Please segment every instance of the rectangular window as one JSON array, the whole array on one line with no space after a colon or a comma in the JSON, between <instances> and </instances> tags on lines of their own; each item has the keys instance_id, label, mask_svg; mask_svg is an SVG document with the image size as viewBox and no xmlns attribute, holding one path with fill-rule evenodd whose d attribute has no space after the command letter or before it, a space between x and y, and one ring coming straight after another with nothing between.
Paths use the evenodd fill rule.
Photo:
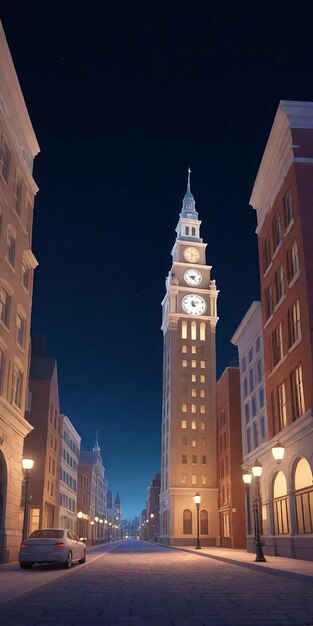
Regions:
<instances>
[{"instance_id":1,"label":"rectangular window","mask_svg":"<svg viewBox=\"0 0 313 626\"><path fill-rule=\"evenodd\" d=\"M200 383L205 383L206 381L205 375L201 374L200 377Z\"/></svg>"},{"instance_id":2,"label":"rectangular window","mask_svg":"<svg viewBox=\"0 0 313 626\"><path fill-rule=\"evenodd\" d=\"M266 271L269 266L271 262L271 246L270 237L269 233L268 233L264 241L263 246L263 264L264 272Z\"/></svg>"},{"instance_id":3,"label":"rectangular window","mask_svg":"<svg viewBox=\"0 0 313 626\"><path fill-rule=\"evenodd\" d=\"M183 454L181 458L182 465L183 464L187 464L187 455L185 454Z\"/></svg>"},{"instance_id":4,"label":"rectangular window","mask_svg":"<svg viewBox=\"0 0 313 626\"><path fill-rule=\"evenodd\" d=\"M250 392L251 394L254 389L254 372L253 368L250 368L249 371L249 380Z\"/></svg>"},{"instance_id":5,"label":"rectangular window","mask_svg":"<svg viewBox=\"0 0 313 626\"><path fill-rule=\"evenodd\" d=\"M206 394L205 395L205 390L200 390L200 396L201 398L205 398Z\"/></svg>"},{"instance_id":6,"label":"rectangular window","mask_svg":"<svg viewBox=\"0 0 313 626\"><path fill-rule=\"evenodd\" d=\"M14 267L15 259L15 251L16 247L15 238L13 234L9 231L8 230L7 238L6 253L6 257L12 267Z\"/></svg>"},{"instance_id":7,"label":"rectangular window","mask_svg":"<svg viewBox=\"0 0 313 626\"><path fill-rule=\"evenodd\" d=\"M183 412L187 412L187 405L186 403L182 403L181 406L181 411Z\"/></svg>"},{"instance_id":8,"label":"rectangular window","mask_svg":"<svg viewBox=\"0 0 313 626\"><path fill-rule=\"evenodd\" d=\"M286 390L285 381L283 381L278 387L277 391L278 405L279 428L279 430L281 430L287 426L287 409L286 394Z\"/></svg>"},{"instance_id":9,"label":"rectangular window","mask_svg":"<svg viewBox=\"0 0 313 626\"><path fill-rule=\"evenodd\" d=\"M273 368L279 363L283 356L282 329L282 325L280 322L277 327L275 329L272 334L272 360Z\"/></svg>"},{"instance_id":10,"label":"rectangular window","mask_svg":"<svg viewBox=\"0 0 313 626\"><path fill-rule=\"evenodd\" d=\"M12 379L12 402L20 408L21 406L22 395L23 375L21 371L18 368L14 367Z\"/></svg>"},{"instance_id":11,"label":"rectangular window","mask_svg":"<svg viewBox=\"0 0 313 626\"><path fill-rule=\"evenodd\" d=\"M266 314L267 320L273 313L273 297L272 284L271 282L265 290L265 300Z\"/></svg>"},{"instance_id":12,"label":"rectangular window","mask_svg":"<svg viewBox=\"0 0 313 626\"><path fill-rule=\"evenodd\" d=\"M252 448L251 431L251 427L247 428L247 449L248 453L251 452Z\"/></svg>"},{"instance_id":13,"label":"rectangular window","mask_svg":"<svg viewBox=\"0 0 313 626\"><path fill-rule=\"evenodd\" d=\"M206 428L206 422L202 420L200 423L200 426L201 430L205 430Z\"/></svg>"},{"instance_id":14,"label":"rectangular window","mask_svg":"<svg viewBox=\"0 0 313 626\"><path fill-rule=\"evenodd\" d=\"M181 420L181 428L183 429L187 429L187 420Z\"/></svg>"},{"instance_id":15,"label":"rectangular window","mask_svg":"<svg viewBox=\"0 0 313 626\"><path fill-rule=\"evenodd\" d=\"M196 413L196 406L197 405L193 404L192 403L191 408L192 413Z\"/></svg>"},{"instance_id":16,"label":"rectangular window","mask_svg":"<svg viewBox=\"0 0 313 626\"><path fill-rule=\"evenodd\" d=\"M184 381L188 381L189 377L188 379L188 373L184 373L186 372L182 373L182 380Z\"/></svg>"},{"instance_id":17,"label":"rectangular window","mask_svg":"<svg viewBox=\"0 0 313 626\"><path fill-rule=\"evenodd\" d=\"M260 350L260 337L258 337L256 341L256 352L257 354Z\"/></svg>"},{"instance_id":18,"label":"rectangular window","mask_svg":"<svg viewBox=\"0 0 313 626\"><path fill-rule=\"evenodd\" d=\"M182 353L187 353L187 345L182 345Z\"/></svg>"},{"instance_id":19,"label":"rectangular window","mask_svg":"<svg viewBox=\"0 0 313 626\"><path fill-rule=\"evenodd\" d=\"M194 438L192 438L192 447L196 447L197 443L197 440Z\"/></svg>"},{"instance_id":20,"label":"rectangular window","mask_svg":"<svg viewBox=\"0 0 313 626\"><path fill-rule=\"evenodd\" d=\"M206 485L206 474L202 474L201 477L201 483L202 485Z\"/></svg>"},{"instance_id":21,"label":"rectangular window","mask_svg":"<svg viewBox=\"0 0 313 626\"><path fill-rule=\"evenodd\" d=\"M25 344L25 336L26 322L24 318L19 314L17 314L16 325L16 341L21 348L24 348Z\"/></svg>"},{"instance_id":22,"label":"rectangular window","mask_svg":"<svg viewBox=\"0 0 313 626\"><path fill-rule=\"evenodd\" d=\"M191 376L191 380L192 382L196 382L197 378L196 374L192 374Z\"/></svg>"},{"instance_id":23,"label":"rectangular window","mask_svg":"<svg viewBox=\"0 0 313 626\"><path fill-rule=\"evenodd\" d=\"M273 245L274 251L276 250L279 245L281 241L282 236L281 227L281 220L279 212L277 212L274 218L273 223Z\"/></svg>"},{"instance_id":24,"label":"rectangular window","mask_svg":"<svg viewBox=\"0 0 313 626\"><path fill-rule=\"evenodd\" d=\"M259 393L259 404L260 408L263 408L264 406L264 390L263 385L261 388L260 386Z\"/></svg>"},{"instance_id":25,"label":"rectangular window","mask_svg":"<svg viewBox=\"0 0 313 626\"><path fill-rule=\"evenodd\" d=\"M298 273L299 271L299 262L298 253L297 242L295 239L287 253L287 260L288 276L289 284L293 279Z\"/></svg>"},{"instance_id":26,"label":"rectangular window","mask_svg":"<svg viewBox=\"0 0 313 626\"><path fill-rule=\"evenodd\" d=\"M259 444L258 441L258 429L257 424L255 421L253 424L253 432L254 444L254 448L257 448Z\"/></svg>"},{"instance_id":27,"label":"rectangular window","mask_svg":"<svg viewBox=\"0 0 313 626\"><path fill-rule=\"evenodd\" d=\"M30 270L26 264L24 262L22 265L22 284L27 291L29 290L30 274Z\"/></svg>"},{"instance_id":28,"label":"rectangular window","mask_svg":"<svg viewBox=\"0 0 313 626\"><path fill-rule=\"evenodd\" d=\"M283 268L281 264L275 274L275 290L276 304L278 304L283 296L284 294L284 287L283 272Z\"/></svg>"},{"instance_id":29,"label":"rectangular window","mask_svg":"<svg viewBox=\"0 0 313 626\"><path fill-rule=\"evenodd\" d=\"M262 382L262 362L260 357L257 362L257 377L258 383Z\"/></svg>"},{"instance_id":30,"label":"rectangular window","mask_svg":"<svg viewBox=\"0 0 313 626\"><path fill-rule=\"evenodd\" d=\"M243 397L246 398L248 394L248 379L246 376L243 381Z\"/></svg>"},{"instance_id":31,"label":"rectangular window","mask_svg":"<svg viewBox=\"0 0 313 626\"><path fill-rule=\"evenodd\" d=\"M293 202L291 189L289 189L284 199L284 222L285 230L286 230L293 220L294 216L293 206Z\"/></svg>"},{"instance_id":32,"label":"rectangular window","mask_svg":"<svg viewBox=\"0 0 313 626\"><path fill-rule=\"evenodd\" d=\"M257 410L256 396L254 394L252 397L252 415L253 417L256 416Z\"/></svg>"},{"instance_id":33,"label":"rectangular window","mask_svg":"<svg viewBox=\"0 0 313 626\"><path fill-rule=\"evenodd\" d=\"M191 364L192 366L192 368L196 368L196 360L192 360Z\"/></svg>"},{"instance_id":34,"label":"rectangular window","mask_svg":"<svg viewBox=\"0 0 313 626\"><path fill-rule=\"evenodd\" d=\"M196 346L192 346L191 350L192 354L196 354L197 350Z\"/></svg>"},{"instance_id":35,"label":"rectangular window","mask_svg":"<svg viewBox=\"0 0 313 626\"><path fill-rule=\"evenodd\" d=\"M245 372L247 368L247 361L246 357L243 357L242 362L242 371Z\"/></svg>"},{"instance_id":36,"label":"rectangular window","mask_svg":"<svg viewBox=\"0 0 313 626\"><path fill-rule=\"evenodd\" d=\"M1 137L0 150L0 173L5 182L8 182L9 177L10 159L10 152L8 146L5 141L3 136Z\"/></svg>"},{"instance_id":37,"label":"rectangular window","mask_svg":"<svg viewBox=\"0 0 313 626\"><path fill-rule=\"evenodd\" d=\"M261 431L261 436L263 440L265 437L265 420L264 416L262 416L260 421Z\"/></svg>"},{"instance_id":38,"label":"rectangular window","mask_svg":"<svg viewBox=\"0 0 313 626\"><path fill-rule=\"evenodd\" d=\"M182 446L187 446L187 438L186 436L182 436Z\"/></svg>"},{"instance_id":39,"label":"rectangular window","mask_svg":"<svg viewBox=\"0 0 313 626\"><path fill-rule=\"evenodd\" d=\"M300 303L298 298L288 310L288 339L289 347L291 347L295 342L301 338L300 310Z\"/></svg>"},{"instance_id":40,"label":"rectangular window","mask_svg":"<svg viewBox=\"0 0 313 626\"><path fill-rule=\"evenodd\" d=\"M0 288L0 319L7 328L9 325L10 302L10 297L4 289Z\"/></svg>"},{"instance_id":41,"label":"rectangular window","mask_svg":"<svg viewBox=\"0 0 313 626\"><path fill-rule=\"evenodd\" d=\"M14 207L17 214L20 215L21 211L22 193L22 180L19 174L16 171L14 186Z\"/></svg>"},{"instance_id":42,"label":"rectangular window","mask_svg":"<svg viewBox=\"0 0 313 626\"><path fill-rule=\"evenodd\" d=\"M202 438L201 441L201 445L202 447L206 447L206 438Z\"/></svg>"},{"instance_id":43,"label":"rectangular window","mask_svg":"<svg viewBox=\"0 0 313 626\"><path fill-rule=\"evenodd\" d=\"M200 405L200 412L201 414L205 414L206 410L205 405Z\"/></svg>"},{"instance_id":44,"label":"rectangular window","mask_svg":"<svg viewBox=\"0 0 313 626\"><path fill-rule=\"evenodd\" d=\"M201 460L202 458L202 464L206 464L207 463L207 459L206 455L202 455Z\"/></svg>"},{"instance_id":45,"label":"rectangular window","mask_svg":"<svg viewBox=\"0 0 313 626\"><path fill-rule=\"evenodd\" d=\"M182 360L182 366L183 368L187 368L187 360L183 359L185 360Z\"/></svg>"},{"instance_id":46,"label":"rectangular window","mask_svg":"<svg viewBox=\"0 0 313 626\"><path fill-rule=\"evenodd\" d=\"M181 335L182 339L187 339L187 323L186 321L182 321L182 330Z\"/></svg>"},{"instance_id":47,"label":"rectangular window","mask_svg":"<svg viewBox=\"0 0 313 626\"><path fill-rule=\"evenodd\" d=\"M197 476L196 474L192 474L192 485L196 485L197 483Z\"/></svg>"},{"instance_id":48,"label":"rectangular window","mask_svg":"<svg viewBox=\"0 0 313 626\"><path fill-rule=\"evenodd\" d=\"M182 473L182 478L181 483L184 485L188 484L187 483L187 473Z\"/></svg>"},{"instance_id":49,"label":"rectangular window","mask_svg":"<svg viewBox=\"0 0 313 626\"><path fill-rule=\"evenodd\" d=\"M290 373L291 391L292 415L294 421L303 414L305 410L303 385L302 368L301 363Z\"/></svg>"},{"instance_id":50,"label":"rectangular window","mask_svg":"<svg viewBox=\"0 0 313 626\"><path fill-rule=\"evenodd\" d=\"M191 424L191 428L192 430L196 430L196 421L194 420L192 420Z\"/></svg>"},{"instance_id":51,"label":"rectangular window","mask_svg":"<svg viewBox=\"0 0 313 626\"><path fill-rule=\"evenodd\" d=\"M197 464L197 455L192 455L192 464Z\"/></svg>"},{"instance_id":52,"label":"rectangular window","mask_svg":"<svg viewBox=\"0 0 313 626\"><path fill-rule=\"evenodd\" d=\"M200 367L201 369L205 369L206 363L204 360L201 360L200 363Z\"/></svg>"},{"instance_id":53,"label":"rectangular window","mask_svg":"<svg viewBox=\"0 0 313 626\"><path fill-rule=\"evenodd\" d=\"M196 389L192 389L191 391L191 395L192 397L196 397L197 396L197 392Z\"/></svg>"}]
</instances>

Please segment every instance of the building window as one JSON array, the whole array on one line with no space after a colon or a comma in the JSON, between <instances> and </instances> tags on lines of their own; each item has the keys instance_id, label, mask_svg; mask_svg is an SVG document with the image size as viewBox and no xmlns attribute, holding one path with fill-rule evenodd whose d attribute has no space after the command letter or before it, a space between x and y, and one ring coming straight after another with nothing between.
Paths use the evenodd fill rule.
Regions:
<instances>
[{"instance_id":1,"label":"building window","mask_svg":"<svg viewBox=\"0 0 313 626\"><path fill-rule=\"evenodd\" d=\"M197 443L197 441L194 437L192 440L192 447L196 447Z\"/></svg>"},{"instance_id":2,"label":"building window","mask_svg":"<svg viewBox=\"0 0 313 626\"><path fill-rule=\"evenodd\" d=\"M289 189L284 199L284 222L285 230L286 230L293 220L294 216L293 207L293 202L291 189Z\"/></svg>"},{"instance_id":3,"label":"building window","mask_svg":"<svg viewBox=\"0 0 313 626\"><path fill-rule=\"evenodd\" d=\"M200 428L201 430L205 430L206 428L206 422L203 420L201 420L200 424Z\"/></svg>"},{"instance_id":4,"label":"building window","mask_svg":"<svg viewBox=\"0 0 313 626\"><path fill-rule=\"evenodd\" d=\"M191 424L191 428L192 430L196 430L196 421L194 420L192 420Z\"/></svg>"},{"instance_id":5,"label":"building window","mask_svg":"<svg viewBox=\"0 0 313 626\"><path fill-rule=\"evenodd\" d=\"M275 274L275 288L276 304L278 304L283 296L284 294L284 287L283 272L283 268L281 264Z\"/></svg>"},{"instance_id":6,"label":"building window","mask_svg":"<svg viewBox=\"0 0 313 626\"><path fill-rule=\"evenodd\" d=\"M264 272L266 271L269 266L271 262L271 246L270 237L269 233L268 233L264 241L263 248L263 256Z\"/></svg>"},{"instance_id":7,"label":"building window","mask_svg":"<svg viewBox=\"0 0 313 626\"><path fill-rule=\"evenodd\" d=\"M16 366L14 366L12 378L12 392L11 399L12 403L21 408L22 395L23 375L23 374L20 369Z\"/></svg>"},{"instance_id":8,"label":"building window","mask_svg":"<svg viewBox=\"0 0 313 626\"><path fill-rule=\"evenodd\" d=\"M191 391L191 395L192 397L196 397L197 396L197 392L196 389L192 389Z\"/></svg>"},{"instance_id":9,"label":"building window","mask_svg":"<svg viewBox=\"0 0 313 626\"><path fill-rule=\"evenodd\" d=\"M260 350L260 336L259 336L256 341L256 352L257 354Z\"/></svg>"},{"instance_id":10,"label":"building window","mask_svg":"<svg viewBox=\"0 0 313 626\"><path fill-rule=\"evenodd\" d=\"M184 359L182 361L182 367L185 368L187 367L187 361L188 360Z\"/></svg>"},{"instance_id":11,"label":"building window","mask_svg":"<svg viewBox=\"0 0 313 626\"><path fill-rule=\"evenodd\" d=\"M246 398L248 394L248 380L246 376L243 381L243 394L244 398Z\"/></svg>"},{"instance_id":12,"label":"building window","mask_svg":"<svg viewBox=\"0 0 313 626\"><path fill-rule=\"evenodd\" d=\"M182 353L187 353L187 345L182 345Z\"/></svg>"},{"instance_id":13,"label":"building window","mask_svg":"<svg viewBox=\"0 0 313 626\"><path fill-rule=\"evenodd\" d=\"M206 438L202 438L201 441L201 445L202 447L206 447Z\"/></svg>"},{"instance_id":14,"label":"building window","mask_svg":"<svg viewBox=\"0 0 313 626\"><path fill-rule=\"evenodd\" d=\"M286 390L285 381L283 381L278 387L278 408L279 426L279 430L280 430L284 429L287 425L287 411L286 394Z\"/></svg>"},{"instance_id":15,"label":"building window","mask_svg":"<svg viewBox=\"0 0 313 626\"><path fill-rule=\"evenodd\" d=\"M10 297L6 291L2 288L0 288L0 319L7 328L9 327L9 323L10 303Z\"/></svg>"},{"instance_id":16,"label":"building window","mask_svg":"<svg viewBox=\"0 0 313 626\"><path fill-rule=\"evenodd\" d=\"M187 473L182 473L181 483L184 485L188 484L187 483Z\"/></svg>"},{"instance_id":17,"label":"building window","mask_svg":"<svg viewBox=\"0 0 313 626\"><path fill-rule=\"evenodd\" d=\"M196 231L195 227L192 227L192 234L191 232L192 236L196 236Z\"/></svg>"},{"instance_id":18,"label":"building window","mask_svg":"<svg viewBox=\"0 0 313 626\"><path fill-rule=\"evenodd\" d=\"M288 310L288 332L289 348L297 341L301 338L300 310L300 303L298 298Z\"/></svg>"},{"instance_id":19,"label":"building window","mask_svg":"<svg viewBox=\"0 0 313 626\"><path fill-rule=\"evenodd\" d=\"M191 364L192 368L196 368L196 360L192 360Z\"/></svg>"},{"instance_id":20,"label":"building window","mask_svg":"<svg viewBox=\"0 0 313 626\"><path fill-rule=\"evenodd\" d=\"M205 375L201 374L200 377L200 383L205 383L206 381Z\"/></svg>"},{"instance_id":21,"label":"building window","mask_svg":"<svg viewBox=\"0 0 313 626\"><path fill-rule=\"evenodd\" d=\"M250 416L249 403L247 402L244 406L245 416L245 420L246 424L249 422L250 418Z\"/></svg>"},{"instance_id":22,"label":"building window","mask_svg":"<svg viewBox=\"0 0 313 626\"><path fill-rule=\"evenodd\" d=\"M259 393L259 404L260 408L263 408L264 406L264 390L263 385L261 388L260 386Z\"/></svg>"},{"instance_id":23,"label":"building window","mask_svg":"<svg viewBox=\"0 0 313 626\"><path fill-rule=\"evenodd\" d=\"M257 377L258 383L262 382L262 366L261 357L257 362Z\"/></svg>"},{"instance_id":24,"label":"building window","mask_svg":"<svg viewBox=\"0 0 313 626\"><path fill-rule=\"evenodd\" d=\"M29 290L30 276L30 270L28 266L23 262L22 267L22 284L27 291Z\"/></svg>"},{"instance_id":25,"label":"building window","mask_svg":"<svg viewBox=\"0 0 313 626\"><path fill-rule=\"evenodd\" d=\"M276 476L274 483L273 490L273 502L274 524L274 531L276 535L288 534L289 530L288 516L287 501L287 486L286 479L282 471L279 471Z\"/></svg>"},{"instance_id":26,"label":"building window","mask_svg":"<svg viewBox=\"0 0 313 626\"><path fill-rule=\"evenodd\" d=\"M201 341L205 341L206 337L206 326L205 322L201 322L200 325L200 339Z\"/></svg>"},{"instance_id":27,"label":"building window","mask_svg":"<svg viewBox=\"0 0 313 626\"><path fill-rule=\"evenodd\" d=\"M2 393L3 385L4 381L5 363L5 352L3 348L0 348L0 393Z\"/></svg>"},{"instance_id":28,"label":"building window","mask_svg":"<svg viewBox=\"0 0 313 626\"><path fill-rule=\"evenodd\" d=\"M200 367L201 369L205 369L206 362L203 360L201 360L200 363Z\"/></svg>"},{"instance_id":29,"label":"building window","mask_svg":"<svg viewBox=\"0 0 313 626\"><path fill-rule=\"evenodd\" d=\"M208 535L208 511L203 509L203 510L200 511L200 534L203 535Z\"/></svg>"},{"instance_id":30,"label":"building window","mask_svg":"<svg viewBox=\"0 0 313 626\"><path fill-rule=\"evenodd\" d=\"M266 314L267 320L273 313L273 297L272 284L271 282L265 290L265 300Z\"/></svg>"},{"instance_id":31,"label":"building window","mask_svg":"<svg viewBox=\"0 0 313 626\"><path fill-rule=\"evenodd\" d=\"M197 350L197 347L196 346L192 346L191 348L191 352L192 354L196 354Z\"/></svg>"},{"instance_id":32,"label":"building window","mask_svg":"<svg viewBox=\"0 0 313 626\"><path fill-rule=\"evenodd\" d=\"M265 437L265 420L264 416L262 416L260 421L261 431L261 438L264 439Z\"/></svg>"},{"instance_id":33,"label":"building window","mask_svg":"<svg viewBox=\"0 0 313 626\"><path fill-rule=\"evenodd\" d=\"M196 340L197 336L197 326L195 321L192 321L191 324L191 338L192 340Z\"/></svg>"},{"instance_id":34,"label":"building window","mask_svg":"<svg viewBox=\"0 0 313 626\"><path fill-rule=\"evenodd\" d=\"M246 357L243 357L242 362L242 371L245 372L247 368L247 361Z\"/></svg>"},{"instance_id":35,"label":"building window","mask_svg":"<svg viewBox=\"0 0 313 626\"><path fill-rule=\"evenodd\" d=\"M252 448L251 431L251 427L247 428L247 447L248 453L251 452Z\"/></svg>"},{"instance_id":36,"label":"building window","mask_svg":"<svg viewBox=\"0 0 313 626\"><path fill-rule=\"evenodd\" d=\"M250 392L251 394L254 389L255 384L254 383L254 372L253 368L250 368L249 371L249 380Z\"/></svg>"},{"instance_id":37,"label":"building window","mask_svg":"<svg viewBox=\"0 0 313 626\"><path fill-rule=\"evenodd\" d=\"M309 463L305 458L301 458L297 464L295 472L295 498L296 506L297 528L297 534L313 534L313 481L312 472Z\"/></svg>"},{"instance_id":38,"label":"building window","mask_svg":"<svg viewBox=\"0 0 313 626\"><path fill-rule=\"evenodd\" d=\"M192 374L191 377L191 382L196 382L197 380L197 376L196 374Z\"/></svg>"},{"instance_id":39,"label":"building window","mask_svg":"<svg viewBox=\"0 0 313 626\"><path fill-rule=\"evenodd\" d=\"M197 476L196 474L192 474L192 485L196 485L197 483Z\"/></svg>"},{"instance_id":40,"label":"building window","mask_svg":"<svg viewBox=\"0 0 313 626\"><path fill-rule=\"evenodd\" d=\"M257 448L259 444L258 439L258 426L256 422L254 422L253 425L253 434L254 444L254 448Z\"/></svg>"},{"instance_id":41,"label":"building window","mask_svg":"<svg viewBox=\"0 0 313 626\"><path fill-rule=\"evenodd\" d=\"M197 464L197 455L192 455L192 464Z\"/></svg>"},{"instance_id":42,"label":"building window","mask_svg":"<svg viewBox=\"0 0 313 626\"><path fill-rule=\"evenodd\" d=\"M196 406L197 405L193 404L191 406L191 411L192 413L196 413Z\"/></svg>"},{"instance_id":43,"label":"building window","mask_svg":"<svg viewBox=\"0 0 313 626\"><path fill-rule=\"evenodd\" d=\"M26 207L26 229L27 233L29 233L31 232L32 220L32 207L29 201L28 200Z\"/></svg>"},{"instance_id":44,"label":"building window","mask_svg":"<svg viewBox=\"0 0 313 626\"><path fill-rule=\"evenodd\" d=\"M15 259L15 254L16 244L15 237L11 231L12 230L8 230L7 234L6 253L6 257L11 266L14 267Z\"/></svg>"},{"instance_id":45,"label":"building window","mask_svg":"<svg viewBox=\"0 0 313 626\"><path fill-rule=\"evenodd\" d=\"M206 485L207 483L206 478L206 474L202 474L201 477L201 483L202 485Z\"/></svg>"},{"instance_id":46,"label":"building window","mask_svg":"<svg viewBox=\"0 0 313 626\"><path fill-rule=\"evenodd\" d=\"M0 146L0 173L5 182L8 182L10 165L10 152L8 146L5 141L5 140L2 134Z\"/></svg>"},{"instance_id":47,"label":"building window","mask_svg":"<svg viewBox=\"0 0 313 626\"><path fill-rule=\"evenodd\" d=\"M22 348L26 347L25 346L25 339L26 321L24 317L18 313L17 315L16 324L16 341L18 345Z\"/></svg>"},{"instance_id":48,"label":"building window","mask_svg":"<svg viewBox=\"0 0 313 626\"><path fill-rule=\"evenodd\" d=\"M206 455L202 455L201 460L202 464L206 464L207 463L207 459Z\"/></svg>"},{"instance_id":49,"label":"building window","mask_svg":"<svg viewBox=\"0 0 313 626\"><path fill-rule=\"evenodd\" d=\"M279 245L281 241L282 236L281 229L281 221L280 217L279 212L277 212L274 218L273 223L273 242L274 250L276 250Z\"/></svg>"},{"instance_id":50,"label":"building window","mask_svg":"<svg viewBox=\"0 0 313 626\"><path fill-rule=\"evenodd\" d=\"M257 410L256 396L254 394L252 397L251 403L252 401L252 415L253 417L256 416Z\"/></svg>"},{"instance_id":51,"label":"building window","mask_svg":"<svg viewBox=\"0 0 313 626\"><path fill-rule=\"evenodd\" d=\"M185 229L185 235L188 236L189 236L189 226L186 226Z\"/></svg>"},{"instance_id":52,"label":"building window","mask_svg":"<svg viewBox=\"0 0 313 626\"><path fill-rule=\"evenodd\" d=\"M225 538L229 538L230 536L230 527L229 518L229 514L223 514L222 516L223 524L222 522L222 527L223 537Z\"/></svg>"},{"instance_id":53,"label":"building window","mask_svg":"<svg viewBox=\"0 0 313 626\"><path fill-rule=\"evenodd\" d=\"M185 509L183 512L183 534L192 534L192 514L190 510L189 509Z\"/></svg>"},{"instance_id":54,"label":"building window","mask_svg":"<svg viewBox=\"0 0 313 626\"><path fill-rule=\"evenodd\" d=\"M186 403L182 403L181 406L181 411L183 412L187 412L187 405Z\"/></svg>"},{"instance_id":55,"label":"building window","mask_svg":"<svg viewBox=\"0 0 313 626\"><path fill-rule=\"evenodd\" d=\"M187 323L186 321L182 321L182 334L181 332L182 339L187 339Z\"/></svg>"},{"instance_id":56,"label":"building window","mask_svg":"<svg viewBox=\"0 0 313 626\"><path fill-rule=\"evenodd\" d=\"M289 283L291 282L294 277L298 274L299 270L299 262L298 253L297 242L295 239L294 241L287 253L287 259L288 277Z\"/></svg>"},{"instance_id":57,"label":"building window","mask_svg":"<svg viewBox=\"0 0 313 626\"><path fill-rule=\"evenodd\" d=\"M20 215L21 211L22 191L22 180L19 174L16 172L14 184L14 207L17 214Z\"/></svg>"},{"instance_id":58,"label":"building window","mask_svg":"<svg viewBox=\"0 0 313 626\"><path fill-rule=\"evenodd\" d=\"M300 363L290 374L291 390L292 416L294 421L303 414L305 410L303 386L302 367Z\"/></svg>"},{"instance_id":59,"label":"building window","mask_svg":"<svg viewBox=\"0 0 313 626\"><path fill-rule=\"evenodd\" d=\"M187 429L187 420L181 420L181 428L183 429Z\"/></svg>"},{"instance_id":60,"label":"building window","mask_svg":"<svg viewBox=\"0 0 313 626\"><path fill-rule=\"evenodd\" d=\"M277 327L275 329L272 334L272 362L274 368L278 363L279 363L283 356L282 330L282 325L280 322Z\"/></svg>"}]
</instances>

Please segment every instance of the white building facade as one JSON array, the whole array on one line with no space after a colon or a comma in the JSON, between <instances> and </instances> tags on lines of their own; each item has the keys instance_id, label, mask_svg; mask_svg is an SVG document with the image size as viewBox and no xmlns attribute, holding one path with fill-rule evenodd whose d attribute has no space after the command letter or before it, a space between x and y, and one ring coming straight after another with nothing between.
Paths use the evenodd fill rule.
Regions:
<instances>
[{"instance_id":1,"label":"white building facade","mask_svg":"<svg viewBox=\"0 0 313 626\"><path fill-rule=\"evenodd\" d=\"M80 450L81 438L67 416L62 415L62 432L60 464L59 501L60 507L59 511L60 525L63 528L67 528L76 532L77 524L77 501L78 479L78 466L80 454Z\"/></svg>"}]
</instances>

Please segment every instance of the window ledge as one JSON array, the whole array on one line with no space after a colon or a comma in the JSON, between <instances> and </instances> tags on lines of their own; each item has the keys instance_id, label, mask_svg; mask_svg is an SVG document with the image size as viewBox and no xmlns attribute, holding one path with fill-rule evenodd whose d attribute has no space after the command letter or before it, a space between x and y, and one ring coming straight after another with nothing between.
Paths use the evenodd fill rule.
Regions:
<instances>
[{"instance_id":1,"label":"window ledge","mask_svg":"<svg viewBox=\"0 0 313 626\"><path fill-rule=\"evenodd\" d=\"M286 355L282 357L282 358L273 369L267 378L269 380L272 376L280 367L286 360L287 359L287 355Z\"/></svg>"},{"instance_id":2,"label":"window ledge","mask_svg":"<svg viewBox=\"0 0 313 626\"><path fill-rule=\"evenodd\" d=\"M294 224L294 219L293 217L289 224L286 230L285 231L283 236L286 237L289 233L291 229Z\"/></svg>"},{"instance_id":3,"label":"window ledge","mask_svg":"<svg viewBox=\"0 0 313 626\"><path fill-rule=\"evenodd\" d=\"M288 350L288 354L292 353L295 348L302 342L302 336L300 336L292 345Z\"/></svg>"},{"instance_id":4,"label":"window ledge","mask_svg":"<svg viewBox=\"0 0 313 626\"><path fill-rule=\"evenodd\" d=\"M276 305L274 309L274 313L278 310L286 298L286 294L283 294L282 296Z\"/></svg>"},{"instance_id":5,"label":"window ledge","mask_svg":"<svg viewBox=\"0 0 313 626\"><path fill-rule=\"evenodd\" d=\"M269 325L273 318L273 313L272 313L265 323L263 328L265 329Z\"/></svg>"},{"instance_id":6,"label":"window ledge","mask_svg":"<svg viewBox=\"0 0 313 626\"><path fill-rule=\"evenodd\" d=\"M265 279L272 267L272 259L270 263L263 274L263 279Z\"/></svg>"},{"instance_id":7,"label":"window ledge","mask_svg":"<svg viewBox=\"0 0 313 626\"><path fill-rule=\"evenodd\" d=\"M282 246L282 239L281 239L274 252L272 258L272 262L275 259L280 250Z\"/></svg>"},{"instance_id":8,"label":"window ledge","mask_svg":"<svg viewBox=\"0 0 313 626\"><path fill-rule=\"evenodd\" d=\"M289 288L291 288L297 280L299 278L300 274L300 270L298 270L292 279L289 283Z\"/></svg>"}]
</instances>

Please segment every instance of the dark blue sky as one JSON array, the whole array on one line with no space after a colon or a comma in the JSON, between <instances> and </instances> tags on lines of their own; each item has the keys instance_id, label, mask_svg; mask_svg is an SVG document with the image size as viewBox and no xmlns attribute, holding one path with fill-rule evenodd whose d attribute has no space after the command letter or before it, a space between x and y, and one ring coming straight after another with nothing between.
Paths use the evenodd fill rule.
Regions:
<instances>
[{"instance_id":1,"label":"dark blue sky","mask_svg":"<svg viewBox=\"0 0 313 626\"><path fill-rule=\"evenodd\" d=\"M61 408L73 422L83 439L83 448L93 447L96 428L111 489L119 491L125 515L136 515L144 505L146 487L160 467L162 368L161 302L182 198L185 192L187 166L192 166L192 188L202 225L202 237L208 242L207 259L219 289L217 343L218 376L236 355L229 341L253 299L258 298L258 267L254 212L248 204L252 187L272 123L280 99L313 100L312 10L310 2L275 1L259 3L241 2L118 0L4 2L1 8L1 17L23 92L41 149L35 165L35 177L40 189L35 205L33 249L40 263L36 271L33 307L33 331L46 333L49 354L58 358Z\"/></svg>"}]
</instances>

